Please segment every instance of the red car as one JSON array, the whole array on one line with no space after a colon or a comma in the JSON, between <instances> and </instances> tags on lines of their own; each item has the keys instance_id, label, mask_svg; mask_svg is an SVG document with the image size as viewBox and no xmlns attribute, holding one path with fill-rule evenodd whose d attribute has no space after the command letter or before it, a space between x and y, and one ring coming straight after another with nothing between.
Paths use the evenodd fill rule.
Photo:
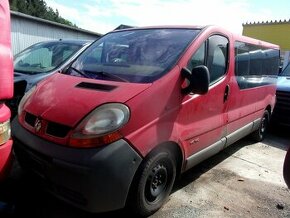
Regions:
<instances>
[{"instance_id":1,"label":"red car","mask_svg":"<svg viewBox=\"0 0 290 218\"><path fill-rule=\"evenodd\" d=\"M156 27L129 29L111 32L100 38L91 45L62 72L53 75L40 83L24 96L18 108L18 118L13 121L12 130L15 141L15 152L21 165L34 172L44 180L49 190L58 197L82 209L93 212L102 212L121 208L126 205L142 216L148 216L160 208L171 192L176 176L223 149L248 134L252 134L253 138L259 141L263 139L275 102L276 78L279 62L279 46L245 37L235 35L219 27L176 26L174 27Z\"/></svg>"},{"instance_id":2,"label":"red car","mask_svg":"<svg viewBox=\"0 0 290 218\"><path fill-rule=\"evenodd\" d=\"M12 97L13 95L13 64L11 51L10 32L10 13L8 0L0 0L0 28L1 26L0 35L0 181L4 178L10 167L12 155L11 154L12 145L12 141L10 137L10 119L11 113L9 109L5 104L4 101Z\"/></svg>"},{"instance_id":3,"label":"red car","mask_svg":"<svg viewBox=\"0 0 290 218\"><path fill-rule=\"evenodd\" d=\"M283 171L284 179L289 189L290 187L290 148L289 148L287 153L285 157Z\"/></svg>"}]
</instances>

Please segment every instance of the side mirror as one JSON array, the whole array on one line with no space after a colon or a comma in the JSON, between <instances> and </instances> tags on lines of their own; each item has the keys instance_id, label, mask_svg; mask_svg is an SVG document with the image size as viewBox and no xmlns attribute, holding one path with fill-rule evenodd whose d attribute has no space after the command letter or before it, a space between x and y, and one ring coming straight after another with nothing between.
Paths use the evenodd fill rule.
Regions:
<instances>
[{"instance_id":1,"label":"side mirror","mask_svg":"<svg viewBox=\"0 0 290 218\"><path fill-rule=\"evenodd\" d=\"M208 92L210 80L209 71L207 67L203 65L199 65L199 66L194 67L191 72L186 68L182 68L181 74L186 80L186 86L182 88L182 93L187 94L191 92L195 93L196 94L205 94Z\"/></svg>"}]
</instances>

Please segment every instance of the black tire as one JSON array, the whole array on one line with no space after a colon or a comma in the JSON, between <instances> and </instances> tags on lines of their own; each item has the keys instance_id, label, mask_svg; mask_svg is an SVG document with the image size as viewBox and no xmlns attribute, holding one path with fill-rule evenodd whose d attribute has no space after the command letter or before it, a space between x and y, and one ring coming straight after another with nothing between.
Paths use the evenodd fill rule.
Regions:
<instances>
[{"instance_id":1,"label":"black tire","mask_svg":"<svg viewBox=\"0 0 290 218\"><path fill-rule=\"evenodd\" d=\"M290 149L289 147L285 157L283 168L283 175L285 182L290 190Z\"/></svg>"},{"instance_id":2,"label":"black tire","mask_svg":"<svg viewBox=\"0 0 290 218\"><path fill-rule=\"evenodd\" d=\"M161 208L164 203L171 192L175 180L176 174L176 161L175 157L171 154L170 150L162 149L149 155L144 161L140 167L136 176L134 179L135 180L130 194L129 202L130 208L134 210L136 214L143 217L151 215L159 209Z\"/></svg>"},{"instance_id":3,"label":"black tire","mask_svg":"<svg viewBox=\"0 0 290 218\"><path fill-rule=\"evenodd\" d=\"M259 142L261 141L265 138L268 128L269 124L269 120L270 116L269 112L266 110L264 113L262 118L258 129L251 134L253 140L257 141L255 142Z\"/></svg>"}]
</instances>

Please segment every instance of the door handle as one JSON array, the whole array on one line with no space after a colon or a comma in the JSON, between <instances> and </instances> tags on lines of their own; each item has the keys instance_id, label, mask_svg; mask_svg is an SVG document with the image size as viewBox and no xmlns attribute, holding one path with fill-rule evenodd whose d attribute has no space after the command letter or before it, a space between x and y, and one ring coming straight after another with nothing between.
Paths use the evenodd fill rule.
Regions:
<instances>
[{"instance_id":1,"label":"door handle","mask_svg":"<svg viewBox=\"0 0 290 218\"><path fill-rule=\"evenodd\" d=\"M226 85L225 89L223 102L225 103L228 99L230 92L230 86L228 85Z\"/></svg>"}]
</instances>

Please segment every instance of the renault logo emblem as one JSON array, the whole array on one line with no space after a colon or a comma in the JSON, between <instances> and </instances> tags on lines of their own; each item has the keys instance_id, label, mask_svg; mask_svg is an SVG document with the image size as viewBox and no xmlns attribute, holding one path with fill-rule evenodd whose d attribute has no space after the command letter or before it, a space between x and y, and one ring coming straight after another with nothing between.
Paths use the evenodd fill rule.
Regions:
<instances>
[{"instance_id":1,"label":"renault logo emblem","mask_svg":"<svg viewBox=\"0 0 290 218\"><path fill-rule=\"evenodd\" d=\"M37 119L35 123L34 128L36 132L39 132L42 126L41 120L39 119Z\"/></svg>"}]
</instances>

